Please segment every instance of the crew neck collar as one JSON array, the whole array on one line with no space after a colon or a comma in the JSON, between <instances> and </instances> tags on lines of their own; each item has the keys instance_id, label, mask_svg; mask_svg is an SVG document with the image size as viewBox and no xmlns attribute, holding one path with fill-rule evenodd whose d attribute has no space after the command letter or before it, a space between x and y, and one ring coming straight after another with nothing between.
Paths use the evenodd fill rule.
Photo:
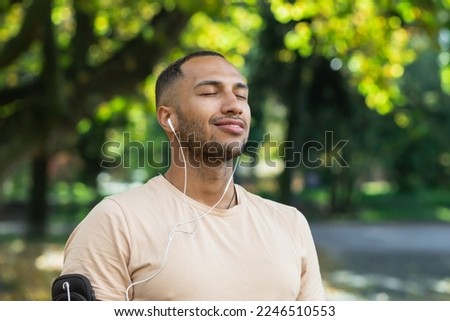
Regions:
<instances>
[{"instance_id":1,"label":"crew neck collar","mask_svg":"<svg viewBox=\"0 0 450 321\"><path fill-rule=\"evenodd\" d=\"M230 216L236 213L241 206L241 192L238 185L234 184L235 191L237 200L237 204L229 209L225 209L215 208L211 211L211 206L206 205L186 195L172 184L171 182L167 180L163 174L161 174L154 178L167 186L176 198L177 198L182 202L186 202L188 206L192 206L196 210L203 213L210 211L208 215L219 216L225 217L226 216Z\"/></svg>"}]
</instances>

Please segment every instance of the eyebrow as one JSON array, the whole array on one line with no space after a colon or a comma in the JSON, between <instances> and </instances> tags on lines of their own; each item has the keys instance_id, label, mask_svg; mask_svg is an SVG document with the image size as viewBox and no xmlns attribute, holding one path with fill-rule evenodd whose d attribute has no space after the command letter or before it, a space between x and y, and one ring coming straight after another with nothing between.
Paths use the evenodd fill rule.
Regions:
<instances>
[{"instance_id":1,"label":"eyebrow","mask_svg":"<svg viewBox=\"0 0 450 321\"><path fill-rule=\"evenodd\" d=\"M197 88L203 86L218 86L222 85L222 82L214 80L204 80L195 85L194 88ZM249 90L248 85L244 84L246 83L239 82L234 85L235 86L238 88Z\"/></svg>"}]
</instances>

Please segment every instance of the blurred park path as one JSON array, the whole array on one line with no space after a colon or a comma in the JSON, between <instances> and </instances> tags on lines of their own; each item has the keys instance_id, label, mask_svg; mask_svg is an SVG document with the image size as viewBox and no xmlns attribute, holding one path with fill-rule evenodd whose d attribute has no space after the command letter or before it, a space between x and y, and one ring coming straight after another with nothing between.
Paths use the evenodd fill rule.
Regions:
<instances>
[{"instance_id":1,"label":"blurred park path","mask_svg":"<svg viewBox=\"0 0 450 321\"><path fill-rule=\"evenodd\" d=\"M311 227L319 254L323 276L327 289L329 299L342 300L450 300L450 224L426 223L378 223L374 224L345 222L339 223L324 222L322 223L312 223Z\"/></svg>"}]
</instances>

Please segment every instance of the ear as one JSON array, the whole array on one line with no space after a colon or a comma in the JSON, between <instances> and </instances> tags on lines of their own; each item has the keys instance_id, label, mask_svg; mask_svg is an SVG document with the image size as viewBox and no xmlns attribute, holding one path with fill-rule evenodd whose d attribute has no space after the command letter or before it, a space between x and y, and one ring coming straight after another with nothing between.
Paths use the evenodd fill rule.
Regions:
<instances>
[{"instance_id":1,"label":"ear","mask_svg":"<svg viewBox=\"0 0 450 321\"><path fill-rule=\"evenodd\" d=\"M168 106L163 105L158 107L157 112L157 118L160 125L166 133L173 134L173 133L168 122L170 118L171 120L174 128L177 128L177 122L175 112L173 112L173 108Z\"/></svg>"}]
</instances>

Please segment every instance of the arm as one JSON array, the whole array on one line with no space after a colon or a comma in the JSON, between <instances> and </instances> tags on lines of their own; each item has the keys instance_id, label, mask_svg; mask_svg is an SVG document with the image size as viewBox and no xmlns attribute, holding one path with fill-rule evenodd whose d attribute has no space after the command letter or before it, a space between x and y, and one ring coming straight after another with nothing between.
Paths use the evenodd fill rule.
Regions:
<instances>
[{"instance_id":1,"label":"arm","mask_svg":"<svg viewBox=\"0 0 450 321\"><path fill-rule=\"evenodd\" d=\"M78 273L84 275L91 281L97 300L124 300L125 296L125 289L131 282L128 269L130 243L128 225L121 209L113 200L105 199L95 206L82 222L77 226L70 236L66 244L64 254L64 261L62 274Z\"/></svg>"},{"instance_id":2,"label":"arm","mask_svg":"<svg viewBox=\"0 0 450 321\"><path fill-rule=\"evenodd\" d=\"M302 261L301 276L301 288L297 300L315 301L320 300L326 300L321 275L319 262L316 249L311 231L308 223L305 217L300 213L301 235L300 233L301 243L304 248L302 252L305 254Z\"/></svg>"}]
</instances>

